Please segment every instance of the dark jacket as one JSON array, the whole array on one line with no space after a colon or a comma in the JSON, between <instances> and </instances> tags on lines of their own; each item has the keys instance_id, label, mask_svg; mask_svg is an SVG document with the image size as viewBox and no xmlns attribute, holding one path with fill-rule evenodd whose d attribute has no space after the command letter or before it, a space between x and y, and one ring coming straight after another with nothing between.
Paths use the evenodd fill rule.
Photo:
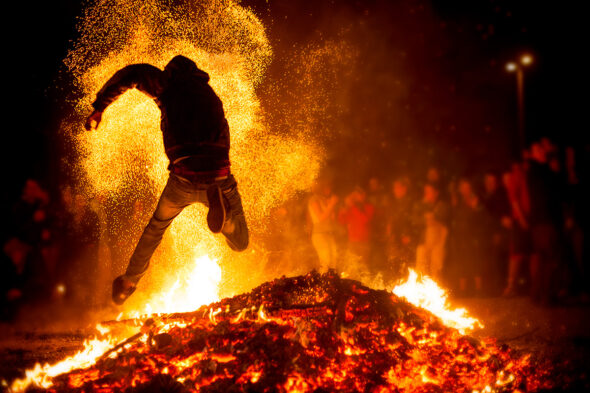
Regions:
<instances>
[{"instance_id":1,"label":"dark jacket","mask_svg":"<svg viewBox=\"0 0 590 393\"><path fill-rule=\"evenodd\" d=\"M551 171L547 165L538 163L534 161L530 163L530 167L527 173L527 179L530 197L530 222L532 226L547 224L553 225L555 227L560 227L563 222L563 204L562 195L564 186L560 181L558 175Z\"/></svg>"},{"instance_id":2,"label":"dark jacket","mask_svg":"<svg viewBox=\"0 0 590 393\"><path fill-rule=\"evenodd\" d=\"M93 106L97 111L103 111L121 95L129 89L136 88L154 99L161 111L161 125L166 153L172 165L182 160L183 164L197 171L216 170L229 167L229 150L230 146L229 129L224 113L222 102L208 83L209 75L198 68L193 61L183 56L176 56L168 64L163 71L149 64L136 64L127 66L115 73L106 83L99 92Z\"/></svg>"}]
</instances>

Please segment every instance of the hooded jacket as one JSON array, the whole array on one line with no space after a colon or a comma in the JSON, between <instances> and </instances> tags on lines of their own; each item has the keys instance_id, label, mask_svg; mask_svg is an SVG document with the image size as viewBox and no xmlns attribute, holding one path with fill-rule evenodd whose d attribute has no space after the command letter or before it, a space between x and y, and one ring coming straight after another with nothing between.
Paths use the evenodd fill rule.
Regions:
<instances>
[{"instance_id":1,"label":"hooded jacket","mask_svg":"<svg viewBox=\"0 0 590 393\"><path fill-rule=\"evenodd\" d=\"M109 79L98 93L93 105L96 110L102 112L121 95L130 89L135 88L152 98L161 110L161 127L166 153L170 161L170 170L179 165L196 172L214 171L229 168L229 150L230 146L229 129L221 101L209 84L209 75L198 68L192 60L180 55L175 57L168 63L163 71L149 64L135 64L127 66L118 71Z\"/></svg>"}]
</instances>

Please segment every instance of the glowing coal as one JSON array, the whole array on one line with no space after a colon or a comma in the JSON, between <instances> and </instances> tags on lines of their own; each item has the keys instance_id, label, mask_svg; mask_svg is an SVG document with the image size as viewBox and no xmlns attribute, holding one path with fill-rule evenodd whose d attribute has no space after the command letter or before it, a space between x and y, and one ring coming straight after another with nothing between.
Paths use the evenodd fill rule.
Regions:
<instances>
[{"instance_id":1,"label":"glowing coal","mask_svg":"<svg viewBox=\"0 0 590 393\"><path fill-rule=\"evenodd\" d=\"M140 391L181 391L210 392L217 391L340 392L493 391L534 391L551 387L546 377L547 370L535 367L529 358L491 340L477 340L444 325L443 321L430 312L412 305L388 291L371 289L356 281L341 278L331 271L323 275L313 272L305 276L278 279L264 284L245 294L221 300L190 313L169 314L142 318L140 332L97 359L95 363L52 378L43 385L47 391L97 392L136 389ZM130 320L107 323L114 328L137 323Z\"/></svg>"}]
</instances>

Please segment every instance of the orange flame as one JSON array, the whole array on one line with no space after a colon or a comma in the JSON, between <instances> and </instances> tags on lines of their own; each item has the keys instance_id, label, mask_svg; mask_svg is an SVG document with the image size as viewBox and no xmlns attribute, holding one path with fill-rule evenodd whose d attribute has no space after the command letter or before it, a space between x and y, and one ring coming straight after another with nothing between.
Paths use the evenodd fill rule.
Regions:
<instances>
[{"instance_id":1,"label":"orange flame","mask_svg":"<svg viewBox=\"0 0 590 393\"><path fill-rule=\"evenodd\" d=\"M447 300L447 294L437 283L427 276L419 277L415 270L409 269L409 276L406 282L398 285L393 289L393 293L398 296L404 298L413 305L428 310L442 320L445 325L456 329L463 334L474 329L484 327L480 321L468 315L467 309L461 308L452 309Z\"/></svg>"},{"instance_id":2,"label":"orange flame","mask_svg":"<svg viewBox=\"0 0 590 393\"><path fill-rule=\"evenodd\" d=\"M52 386L52 378L76 369L88 367L94 364L96 360L117 343L113 338L99 339L94 339L85 341L83 349L74 355L63 360L53 365L46 364L42 366L37 362L33 369L25 371L25 378L15 380L11 386L11 391L16 392L23 392L31 384L33 384L46 389Z\"/></svg>"}]
</instances>

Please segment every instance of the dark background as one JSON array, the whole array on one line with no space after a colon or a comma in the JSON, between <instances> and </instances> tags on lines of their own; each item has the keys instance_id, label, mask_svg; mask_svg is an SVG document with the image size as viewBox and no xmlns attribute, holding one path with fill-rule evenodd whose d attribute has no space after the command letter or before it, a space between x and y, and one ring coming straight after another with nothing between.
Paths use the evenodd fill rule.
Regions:
<instances>
[{"instance_id":1,"label":"dark background","mask_svg":"<svg viewBox=\"0 0 590 393\"><path fill-rule=\"evenodd\" d=\"M248 0L241 4L253 8L266 26L275 53L266 80L258 89L272 128L287 133L294 115L286 116L298 87L293 68L293 61L305 61L305 55L294 56L293 52L304 53L307 46L320 45L326 41L346 40L360 55L361 61L355 61L353 70L329 89L321 85L325 98L339 97L346 110L326 114L327 124L339 128L327 137L329 158L332 166L344 170L354 168L354 176L360 177L374 171L400 170L423 163L450 164L457 171L481 170L487 167L500 168L518 154L516 131L516 76L505 72L505 64L525 52L533 54L535 62L526 72L526 124L528 141L547 135L562 144L584 145L588 139L584 120L587 85L584 56L587 47L581 2L551 2L492 0L472 1L369 1ZM56 132L67 107L68 80L61 64L76 37L76 19L82 12L85 3L71 0L48 2L19 2L8 7L5 18L16 21L5 33L5 117L2 147L3 187L1 204L6 207L18 196L23 182L28 177L38 178L50 190L61 181L59 143Z\"/></svg>"}]
</instances>

